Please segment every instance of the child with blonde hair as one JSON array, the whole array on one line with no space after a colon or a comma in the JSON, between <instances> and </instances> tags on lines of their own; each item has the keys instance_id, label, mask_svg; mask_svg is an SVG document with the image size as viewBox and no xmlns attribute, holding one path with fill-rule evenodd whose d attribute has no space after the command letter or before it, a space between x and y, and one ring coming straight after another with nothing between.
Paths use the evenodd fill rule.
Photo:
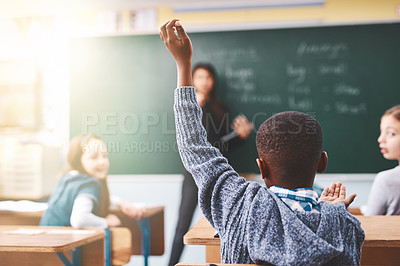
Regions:
<instances>
[{"instance_id":1,"label":"child with blonde hair","mask_svg":"<svg viewBox=\"0 0 400 266\"><path fill-rule=\"evenodd\" d=\"M383 115L381 119L380 128L381 133L378 139L379 147L382 154L385 159L398 161L398 165L392 169L378 173L375 179L370 192L368 203L365 215L400 215L400 196L398 192L400 189L400 115L400 104L387 110Z\"/></svg>"},{"instance_id":2,"label":"child with blonde hair","mask_svg":"<svg viewBox=\"0 0 400 266\"><path fill-rule=\"evenodd\" d=\"M104 228L121 225L120 219L115 215L110 213L110 208L120 208L124 214L133 218L141 218L147 209L140 207L136 207L130 203L115 196L110 196L107 181L109 166L110 165L106 146L102 139L92 133L75 136L70 142L67 159L68 167L68 171L62 176L48 201L48 208L43 215L40 224L44 226L71 226L77 228L97 227Z\"/></svg>"}]
</instances>

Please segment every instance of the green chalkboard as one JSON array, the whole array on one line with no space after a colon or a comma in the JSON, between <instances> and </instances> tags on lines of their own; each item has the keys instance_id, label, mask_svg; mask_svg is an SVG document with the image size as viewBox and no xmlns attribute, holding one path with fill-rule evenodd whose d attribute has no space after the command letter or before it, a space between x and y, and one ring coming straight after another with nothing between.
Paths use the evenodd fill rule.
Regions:
<instances>
[{"instance_id":1,"label":"green chalkboard","mask_svg":"<svg viewBox=\"0 0 400 266\"><path fill-rule=\"evenodd\" d=\"M201 61L212 62L218 71L218 93L221 100L230 110L230 119L243 112L257 127L270 115L284 110L297 110L315 116L324 128L324 148L328 151L329 159L327 173L374 173L393 166L394 162L384 160L380 154L377 143L380 116L387 108L400 103L400 23L388 24L355 25L300 28L190 33L194 48L194 63ZM70 105L70 135L91 131L101 136L108 145L112 174L180 174L183 169L176 146L173 112L173 90L176 85L176 72L174 62L157 35L134 35L130 36L96 37L72 39L70 47L71 62ZM238 172L258 172L255 160L257 156L254 131L245 143L230 154L230 162Z\"/></svg>"}]
</instances>

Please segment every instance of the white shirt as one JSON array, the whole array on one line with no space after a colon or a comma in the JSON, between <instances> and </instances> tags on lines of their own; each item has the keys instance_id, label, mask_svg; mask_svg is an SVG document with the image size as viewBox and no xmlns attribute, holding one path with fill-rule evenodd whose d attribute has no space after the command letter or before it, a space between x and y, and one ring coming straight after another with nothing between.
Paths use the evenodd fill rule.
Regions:
<instances>
[{"instance_id":1,"label":"white shirt","mask_svg":"<svg viewBox=\"0 0 400 266\"><path fill-rule=\"evenodd\" d=\"M70 219L71 226L75 228L85 228L92 227L107 228L108 226L106 219L95 215L92 212L94 205L92 199L88 195L82 194L75 199ZM111 204L110 208L116 208L121 200L118 196L110 196L110 200Z\"/></svg>"}]
</instances>

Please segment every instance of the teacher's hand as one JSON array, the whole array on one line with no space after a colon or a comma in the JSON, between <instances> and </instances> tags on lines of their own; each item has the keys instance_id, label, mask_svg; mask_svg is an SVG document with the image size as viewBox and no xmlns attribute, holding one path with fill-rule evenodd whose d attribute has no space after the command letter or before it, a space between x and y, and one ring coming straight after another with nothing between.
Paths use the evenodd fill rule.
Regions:
<instances>
[{"instance_id":1,"label":"teacher's hand","mask_svg":"<svg viewBox=\"0 0 400 266\"><path fill-rule=\"evenodd\" d=\"M237 133L237 134L240 138L245 139L247 138L253 129L254 127L253 123L250 123L244 115L240 115L234 118L231 128Z\"/></svg>"}]
</instances>

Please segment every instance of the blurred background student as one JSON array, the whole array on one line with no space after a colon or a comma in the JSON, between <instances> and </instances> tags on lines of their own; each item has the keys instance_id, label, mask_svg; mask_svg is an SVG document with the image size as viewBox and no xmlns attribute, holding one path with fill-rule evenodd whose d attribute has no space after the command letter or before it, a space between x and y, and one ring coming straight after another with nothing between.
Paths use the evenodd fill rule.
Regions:
<instances>
[{"instance_id":1,"label":"blurred background student","mask_svg":"<svg viewBox=\"0 0 400 266\"><path fill-rule=\"evenodd\" d=\"M224 156L227 156L228 151L235 147L248 137L253 128L253 124L249 122L244 115L236 116L231 125L233 132L228 134L229 130L229 116L227 110L219 100L217 96L217 75L214 67L208 63L199 63L194 66L192 73L194 85L196 89L196 93L197 101L203 112L202 123L207 132L208 141L214 146L219 149ZM198 200L198 189L190 173L185 170L184 174L179 211L179 215L168 266L172 266L179 262L184 247L183 240L184 234L188 231Z\"/></svg>"},{"instance_id":2,"label":"blurred background student","mask_svg":"<svg viewBox=\"0 0 400 266\"><path fill-rule=\"evenodd\" d=\"M109 213L111 208L118 208L126 215L133 218L141 218L147 209L140 207L136 207L130 203L115 196L110 196L107 181L108 172L110 164L106 145L99 137L91 133L76 136L70 142L67 160L68 165L64 175L62 176L48 201L48 208L43 215L40 224L44 226L71 226L77 228L95 227L104 228L121 225L120 219L115 215Z\"/></svg>"},{"instance_id":3,"label":"blurred background student","mask_svg":"<svg viewBox=\"0 0 400 266\"><path fill-rule=\"evenodd\" d=\"M380 129L381 133L378 139L380 150L385 159L392 160L397 160L399 165L391 169L378 173L374 180L370 193L367 207L365 215L400 215L400 166L400 104L387 110L381 118Z\"/></svg>"}]
</instances>

